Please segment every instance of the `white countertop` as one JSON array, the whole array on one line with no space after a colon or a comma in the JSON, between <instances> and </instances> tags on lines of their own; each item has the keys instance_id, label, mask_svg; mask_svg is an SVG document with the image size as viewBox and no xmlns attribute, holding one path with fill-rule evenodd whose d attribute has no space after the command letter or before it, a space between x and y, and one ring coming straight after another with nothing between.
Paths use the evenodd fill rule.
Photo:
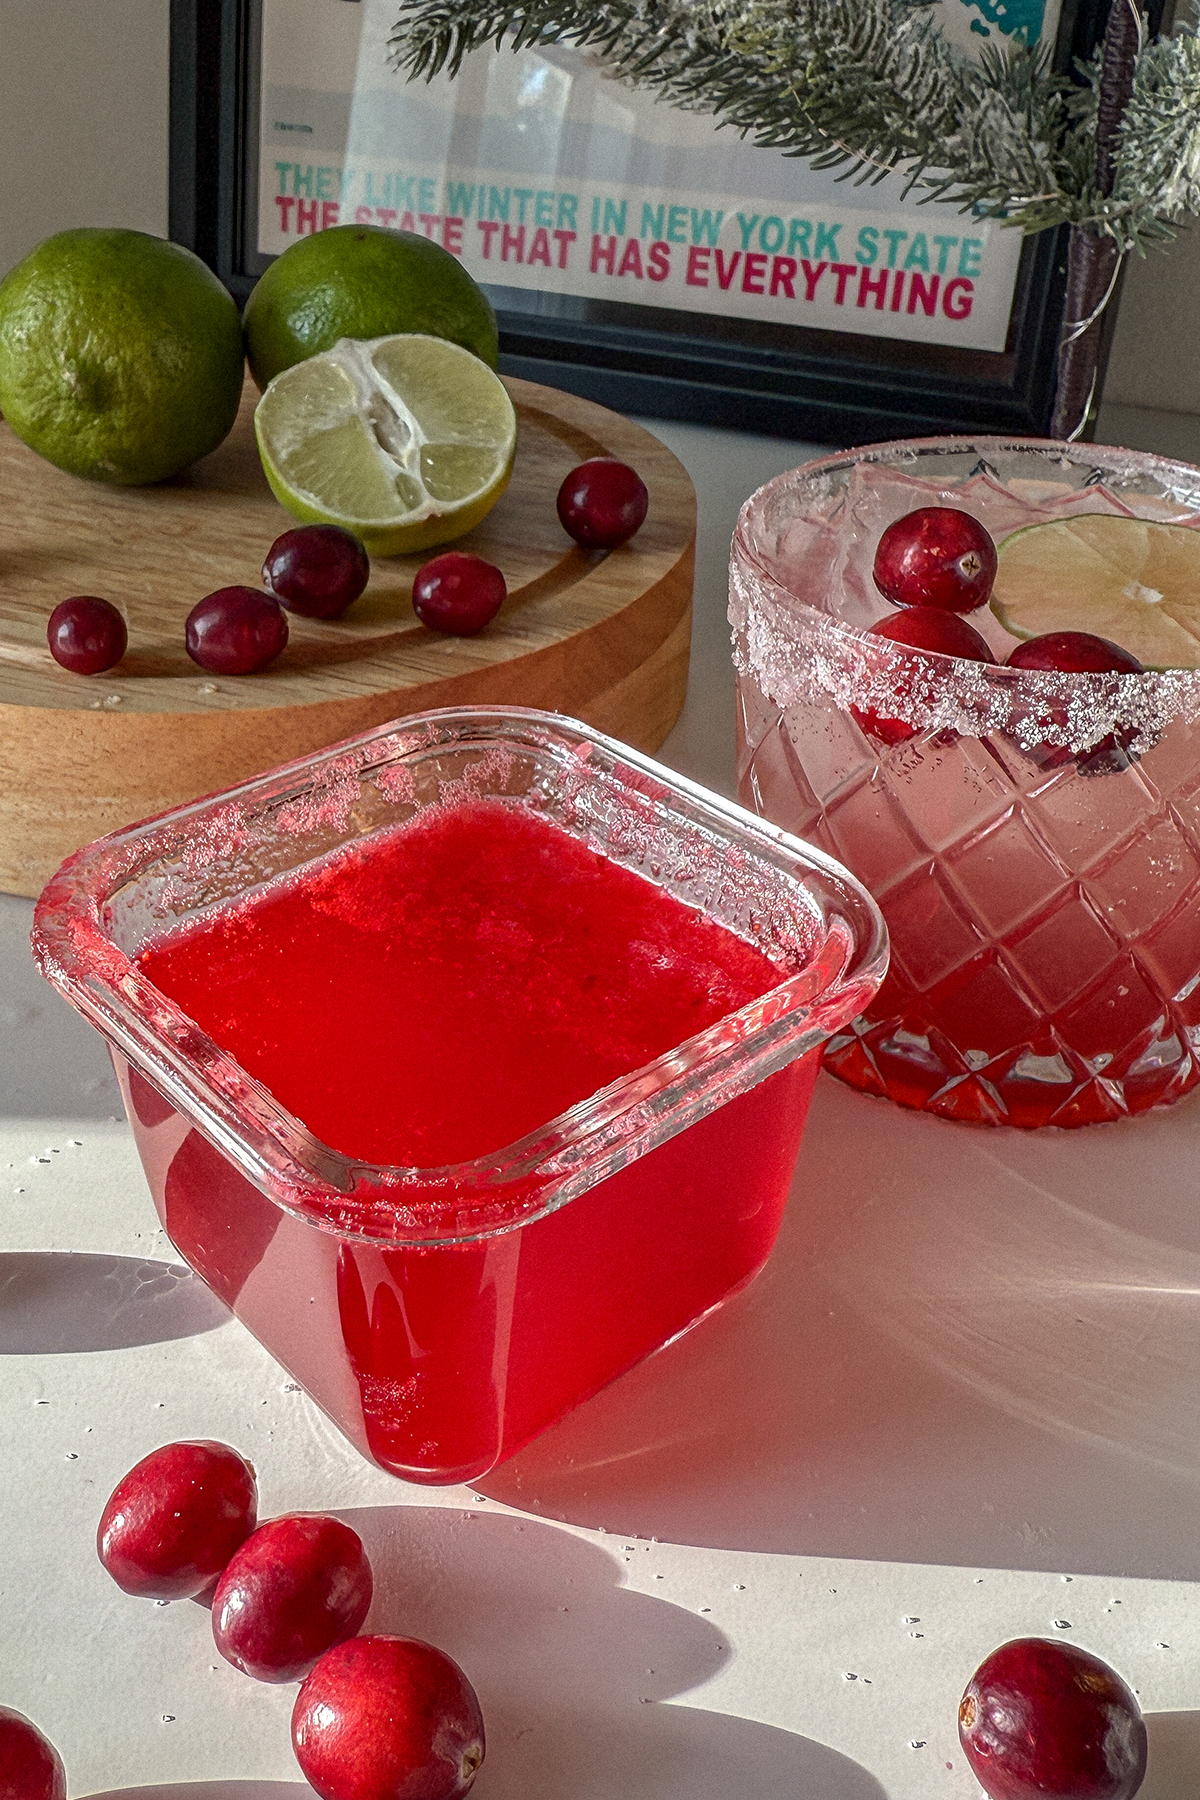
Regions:
<instances>
[{"instance_id":1,"label":"white countertop","mask_svg":"<svg viewBox=\"0 0 1200 1800\"><path fill-rule=\"evenodd\" d=\"M0 1596L0 1701L31 1714L64 1754L72 1797L157 1788L145 1800L304 1800L287 1728L295 1690L242 1677L216 1655L203 1608L130 1600L102 1572L93 1548L97 1516L117 1476L157 1443L184 1436L227 1439L257 1464L262 1514L333 1507L365 1537L378 1580L370 1627L430 1638L459 1659L481 1695L490 1748L472 1795L485 1800L969 1800L979 1794L956 1741L956 1702L981 1656L1011 1635L1064 1635L1111 1660L1137 1690L1149 1717L1151 1763L1143 1800L1195 1800L1200 1779L1200 1097L1151 1118L1070 1133L988 1130L917 1117L821 1078L782 1236L765 1273L727 1308L548 1432L474 1491L410 1487L368 1466L176 1258L158 1226L100 1042L33 973L26 942L31 903L0 896ZM733 687L724 617L726 546L738 505L759 482L811 454L811 447L675 425L651 425L689 466L702 502L692 687L662 759L716 788L733 792Z\"/></svg>"}]
</instances>

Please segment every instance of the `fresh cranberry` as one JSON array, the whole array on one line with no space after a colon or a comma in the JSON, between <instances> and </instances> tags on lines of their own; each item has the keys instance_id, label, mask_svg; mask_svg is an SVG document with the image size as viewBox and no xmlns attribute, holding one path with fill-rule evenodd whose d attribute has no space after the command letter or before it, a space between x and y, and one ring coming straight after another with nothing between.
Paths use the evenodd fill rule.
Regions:
<instances>
[{"instance_id":1,"label":"fresh cranberry","mask_svg":"<svg viewBox=\"0 0 1200 1800\"><path fill-rule=\"evenodd\" d=\"M213 1441L188 1441L163 1445L136 1464L118 1483L101 1514L96 1545L104 1566L124 1592L167 1600L194 1597L206 1591L256 1524L257 1492L253 1467L229 1446Z\"/></svg>"},{"instance_id":2,"label":"fresh cranberry","mask_svg":"<svg viewBox=\"0 0 1200 1800\"><path fill-rule=\"evenodd\" d=\"M934 606L956 613L967 613L987 602L997 570L996 548L987 530L967 512L951 507L924 507L909 513L885 529L876 548L873 571L876 586L892 603L903 606Z\"/></svg>"},{"instance_id":3,"label":"fresh cranberry","mask_svg":"<svg viewBox=\"0 0 1200 1800\"><path fill-rule=\"evenodd\" d=\"M1007 658L1006 666L1031 670L1047 671L1144 674L1144 667L1138 659L1119 645L1089 633L1074 630L1042 634L1018 644Z\"/></svg>"},{"instance_id":4,"label":"fresh cranberry","mask_svg":"<svg viewBox=\"0 0 1200 1800\"><path fill-rule=\"evenodd\" d=\"M460 1800L470 1788L485 1754L484 1722L475 1692L457 1664L439 1649L417 1640L373 1635L338 1645L320 1660L300 1690L292 1716L292 1739L301 1771L322 1800Z\"/></svg>"},{"instance_id":5,"label":"fresh cranberry","mask_svg":"<svg viewBox=\"0 0 1200 1800\"><path fill-rule=\"evenodd\" d=\"M282 605L299 614L322 619L337 619L361 595L367 584L371 565L365 548L351 533L332 525L308 525L287 531L274 542L265 560L262 573L265 584Z\"/></svg>"},{"instance_id":6,"label":"fresh cranberry","mask_svg":"<svg viewBox=\"0 0 1200 1800\"><path fill-rule=\"evenodd\" d=\"M0 1800L65 1800L66 1788L64 1765L56 1749L29 1719L15 1710L0 1705Z\"/></svg>"},{"instance_id":7,"label":"fresh cranberry","mask_svg":"<svg viewBox=\"0 0 1200 1800\"><path fill-rule=\"evenodd\" d=\"M288 624L275 597L245 586L231 586L211 592L193 608L186 621L186 646L189 656L206 670L228 676L259 672L277 657L288 642Z\"/></svg>"},{"instance_id":8,"label":"fresh cranberry","mask_svg":"<svg viewBox=\"0 0 1200 1800\"><path fill-rule=\"evenodd\" d=\"M241 1670L261 1680L279 1682L304 1678L328 1648L358 1632L370 1607L373 1575L359 1536L340 1521L328 1515L297 1513L270 1520L250 1535L228 1562L212 1600L213 1637L222 1655Z\"/></svg>"},{"instance_id":9,"label":"fresh cranberry","mask_svg":"<svg viewBox=\"0 0 1200 1800\"><path fill-rule=\"evenodd\" d=\"M577 466L562 482L557 497L557 511L564 530L581 545L587 548L611 549L623 544L639 530L647 515L649 499L645 484L633 469L616 459L597 458Z\"/></svg>"},{"instance_id":10,"label":"fresh cranberry","mask_svg":"<svg viewBox=\"0 0 1200 1800\"><path fill-rule=\"evenodd\" d=\"M890 616L870 627L868 635L885 638L921 650L977 662L992 663L996 660L983 637L959 615L936 607L914 607ZM916 735L916 728L901 719L882 717L873 710L851 707L852 715L866 733L889 745L901 744Z\"/></svg>"},{"instance_id":11,"label":"fresh cranberry","mask_svg":"<svg viewBox=\"0 0 1200 1800\"><path fill-rule=\"evenodd\" d=\"M471 635L483 629L498 612L507 595L505 579L500 569L476 555L451 550L422 565L413 581L412 607L423 624L441 632L461 636Z\"/></svg>"},{"instance_id":12,"label":"fresh cranberry","mask_svg":"<svg viewBox=\"0 0 1200 1800\"><path fill-rule=\"evenodd\" d=\"M107 600L94 596L74 596L59 603L52 611L47 626L47 639L51 654L61 666L75 673L89 675L106 671L120 661L127 647L127 628L121 613Z\"/></svg>"},{"instance_id":13,"label":"fresh cranberry","mask_svg":"<svg viewBox=\"0 0 1200 1800\"><path fill-rule=\"evenodd\" d=\"M870 634L923 650L974 661L994 663L995 657L983 636L959 615L937 607L912 606L897 614L890 615L869 628Z\"/></svg>"},{"instance_id":14,"label":"fresh cranberry","mask_svg":"<svg viewBox=\"0 0 1200 1800\"><path fill-rule=\"evenodd\" d=\"M988 1655L968 1684L959 1707L959 1737L973 1773L992 1800L1131 1800L1142 1784L1147 1764L1147 1733L1136 1698L1121 1678L1099 1658L1069 1643L1029 1638L1009 1642Z\"/></svg>"},{"instance_id":15,"label":"fresh cranberry","mask_svg":"<svg viewBox=\"0 0 1200 1800\"><path fill-rule=\"evenodd\" d=\"M1145 669L1138 659L1119 645L1089 633L1066 631L1046 634L1021 642L1008 656L1006 666L1025 670L1047 672L1141 674ZM1039 767L1049 770L1075 761L1081 774L1089 776L1123 772L1135 758L1131 749L1135 733L1128 728L1108 736L1075 758L1067 748L1047 743L1036 745L1032 753ZM1049 703L1041 722L1044 726L1055 725L1065 729L1070 713L1065 705Z\"/></svg>"}]
</instances>

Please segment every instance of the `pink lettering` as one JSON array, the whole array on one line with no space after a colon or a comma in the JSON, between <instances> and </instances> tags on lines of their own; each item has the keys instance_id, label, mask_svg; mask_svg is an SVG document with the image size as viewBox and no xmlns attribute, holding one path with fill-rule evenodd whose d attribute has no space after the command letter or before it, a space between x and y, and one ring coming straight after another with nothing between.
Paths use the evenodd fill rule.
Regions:
<instances>
[{"instance_id":1,"label":"pink lettering","mask_svg":"<svg viewBox=\"0 0 1200 1800\"><path fill-rule=\"evenodd\" d=\"M844 302L846 286L849 278L859 272L857 265L834 263L830 266L837 281L837 286L835 296L835 304L841 306Z\"/></svg>"},{"instance_id":2,"label":"pink lettering","mask_svg":"<svg viewBox=\"0 0 1200 1800\"><path fill-rule=\"evenodd\" d=\"M716 260L718 281L721 291L726 291L731 285L741 260L742 252L736 250L732 255L727 268L724 255L720 249L716 249L715 254Z\"/></svg>"},{"instance_id":3,"label":"pink lettering","mask_svg":"<svg viewBox=\"0 0 1200 1800\"><path fill-rule=\"evenodd\" d=\"M748 253L745 258L743 273L742 292L757 294L763 294L768 260L766 253Z\"/></svg>"},{"instance_id":4,"label":"pink lettering","mask_svg":"<svg viewBox=\"0 0 1200 1800\"><path fill-rule=\"evenodd\" d=\"M801 266L804 276L806 289L805 298L806 302L811 302L815 299L817 284L829 265L822 260L814 269L807 259L801 259Z\"/></svg>"},{"instance_id":5,"label":"pink lettering","mask_svg":"<svg viewBox=\"0 0 1200 1800\"><path fill-rule=\"evenodd\" d=\"M599 235L593 234L591 245L589 268L591 273L598 273L600 265L603 261L608 275L613 275L615 271L617 240L615 236L609 236L606 243Z\"/></svg>"},{"instance_id":6,"label":"pink lettering","mask_svg":"<svg viewBox=\"0 0 1200 1800\"><path fill-rule=\"evenodd\" d=\"M797 263L792 257L776 255L772 260L770 283L770 297L778 297L781 291L790 299L795 299L794 283L797 272Z\"/></svg>"},{"instance_id":7,"label":"pink lettering","mask_svg":"<svg viewBox=\"0 0 1200 1800\"><path fill-rule=\"evenodd\" d=\"M969 316L973 305L973 282L966 278L954 278L947 283L943 291L942 300L942 309L945 315L954 320L960 320Z\"/></svg>"}]
</instances>

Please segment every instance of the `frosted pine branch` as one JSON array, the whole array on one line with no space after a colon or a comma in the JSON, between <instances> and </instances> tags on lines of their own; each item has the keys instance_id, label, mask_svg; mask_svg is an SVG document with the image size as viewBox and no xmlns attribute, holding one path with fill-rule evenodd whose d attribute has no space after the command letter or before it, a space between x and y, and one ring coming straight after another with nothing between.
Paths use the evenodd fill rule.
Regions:
<instances>
[{"instance_id":1,"label":"frosted pine branch","mask_svg":"<svg viewBox=\"0 0 1200 1800\"><path fill-rule=\"evenodd\" d=\"M1200 41L1193 26L1141 49L1135 63L1132 96L1111 157L1112 193L1100 193L1096 173L1098 55L1078 89L1050 71L1044 55L1017 42L976 62L947 44L925 0L533 0L504 6L483 0L398 0L400 14L389 44L392 64L410 78L456 73L465 55L484 46L520 48L562 42L590 51L610 75L652 90L674 106L708 113L756 143L868 182L900 170L910 190L1033 232L1065 222L1111 238L1122 252L1168 237L1183 218L1200 210Z\"/></svg>"}]
</instances>

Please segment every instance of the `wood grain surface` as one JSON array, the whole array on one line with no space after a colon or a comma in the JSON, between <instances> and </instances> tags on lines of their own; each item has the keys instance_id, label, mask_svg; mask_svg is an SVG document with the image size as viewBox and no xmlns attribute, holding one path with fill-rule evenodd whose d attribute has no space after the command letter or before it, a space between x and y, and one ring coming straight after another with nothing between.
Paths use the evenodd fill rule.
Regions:
<instances>
[{"instance_id":1,"label":"wood grain surface","mask_svg":"<svg viewBox=\"0 0 1200 1800\"><path fill-rule=\"evenodd\" d=\"M198 599L224 584L260 585L262 560L275 537L294 523L270 494L258 462L251 421L257 393L248 382L237 422L225 444L178 479L154 488L120 489L77 480L37 458L0 421L0 890L33 896L65 855L96 836L395 717L438 705L503 703L539 706L579 717L644 750L658 748L680 712L687 680L695 526L695 495L683 466L646 430L600 406L533 383L508 381L519 416L519 447L511 485L485 522L458 543L502 567L510 595L498 618L472 639L441 636L420 625L411 609L411 580L425 557L377 559L367 591L342 621L322 622L289 615L290 645L268 671L245 677L212 676L191 663L184 646L184 619ZM561 531L553 501L562 478L577 462L607 453L636 466L651 494L648 520L633 542L607 554L581 551ZM81 678L57 667L46 648L46 620L57 601L81 592L104 596L122 608L129 625L128 653L108 674Z\"/></svg>"}]
</instances>

